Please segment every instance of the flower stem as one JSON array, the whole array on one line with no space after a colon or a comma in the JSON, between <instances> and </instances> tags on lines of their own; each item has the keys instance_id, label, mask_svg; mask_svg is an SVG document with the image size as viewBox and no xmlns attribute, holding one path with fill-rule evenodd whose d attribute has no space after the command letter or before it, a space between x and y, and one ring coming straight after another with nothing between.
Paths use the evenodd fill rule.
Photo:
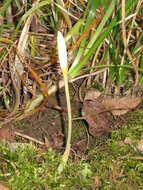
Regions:
<instances>
[{"instance_id":1,"label":"flower stem","mask_svg":"<svg viewBox=\"0 0 143 190\"><path fill-rule=\"evenodd\" d=\"M70 98L69 91L68 80L68 76L67 72L65 72L63 71L64 80L65 86L65 92L67 105L68 115L68 134L66 146L62 159L62 161L59 166L58 169L58 173L61 174L64 168L64 167L66 164L69 157L71 144L71 140L72 128L72 118L71 107Z\"/></svg>"}]
</instances>

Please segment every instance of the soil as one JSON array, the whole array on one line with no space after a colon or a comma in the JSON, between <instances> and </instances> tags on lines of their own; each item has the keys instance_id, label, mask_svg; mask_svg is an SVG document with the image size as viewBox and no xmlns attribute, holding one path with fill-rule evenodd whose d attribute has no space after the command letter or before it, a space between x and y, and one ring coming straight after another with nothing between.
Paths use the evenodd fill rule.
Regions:
<instances>
[{"instance_id":1,"label":"soil","mask_svg":"<svg viewBox=\"0 0 143 190\"><path fill-rule=\"evenodd\" d=\"M22 120L15 123L14 124L14 129L15 131L33 138L42 142L46 144L46 146L50 146L58 152L62 150L65 144L66 140L65 138L67 133L67 127L68 123L67 118L67 112L65 95L64 88L58 91L58 92L54 94L49 97L48 105L42 111ZM82 153L85 151L87 142L87 131L86 126L83 120L76 120L76 119L73 121L72 142L73 153L74 151ZM79 99L78 96L78 88L75 88L76 83L74 86L70 84L70 91L72 110L72 118L81 117L81 112L82 104ZM19 143L19 141L30 142L26 138L22 138L18 136L14 136ZM47 144L48 141L48 145Z\"/></svg>"}]
</instances>

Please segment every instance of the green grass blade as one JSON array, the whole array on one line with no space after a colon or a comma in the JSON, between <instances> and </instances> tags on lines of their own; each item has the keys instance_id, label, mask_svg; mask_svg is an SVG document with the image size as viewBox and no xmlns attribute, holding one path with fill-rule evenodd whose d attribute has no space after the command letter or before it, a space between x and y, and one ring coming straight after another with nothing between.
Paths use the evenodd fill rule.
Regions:
<instances>
[{"instance_id":1,"label":"green grass blade","mask_svg":"<svg viewBox=\"0 0 143 190\"><path fill-rule=\"evenodd\" d=\"M118 69L119 71L118 67L116 67L118 64L116 57L115 49L116 45L115 47L114 43L113 41L112 46L110 45L109 51L110 57L110 62L114 64L116 66L113 68L109 69L109 79L113 80L117 80L118 78L118 72L119 74Z\"/></svg>"},{"instance_id":2,"label":"green grass blade","mask_svg":"<svg viewBox=\"0 0 143 190\"><path fill-rule=\"evenodd\" d=\"M93 36L89 43L88 43L86 52L86 54L88 50L89 52L89 50L92 46L98 37L104 27L105 24L108 20L111 15L111 13L112 13L114 9L116 4L116 0L112 0L112 1L109 6L109 7L106 12L103 18L103 19L100 24Z\"/></svg>"},{"instance_id":3,"label":"green grass blade","mask_svg":"<svg viewBox=\"0 0 143 190\"><path fill-rule=\"evenodd\" d=\"M96 10L99 5L100 1L99 0L97 1L90 0L89 2L88 0L88 4L87 6L84 14L83 19L86 19L86 23L84 28L83 26L83 29L80 31L84 32L88 27L92 21L96 13ZM77 55L70 69L70 72L72 72L72 71L77 64L79 63L80 59L84 52L85 47L87 38L89 36L87 36L81 41L80 45Z\"/></svg>"},{"instance_id":4,"label":"green grass blade","mask_svg":"<svg viewBox=\"0 0 143 190\"><path fill-rule=\"evenodd\" d=\"M76 23L67 34L65 38L65 42L66 42L71 39L73 35L78 34L79 31L84 22L84 19L79 19L78 23L77 21Z\"/></svg>"},{"instance_id":5,"label":"green grass blade","mask_svg":"<svg viewBox=\"0 0 143 190\"><path fill-rule=\"evenodd\" d=\"M38 9L46 5L47 5L51 4L51 0L47 0L43 1L37 4L26 12L22 17L19 22L13 34L12 40L13 39L15 38L17 33L21 26L24 20L30 15Z\"/></svg>"},{"instance_id":6,"label":"green grass blade","mask_svg":"<svg viewBox=\"0 0 143 190\"><path fill-rule=\"evenodd\" d=\"M88 52L84 57L82 61L77 65L75 66L77 67L73 67L75 68L69 71L69 75L72 77L74 77L78 75L80 71L83 66L93 54L100 44L106 37L112 29L116 24L116 17L114 17L114 18L111 22L108 27L100 36L97 40L92 46Z\"/></svg>"},{"instance_id":7,"label":"green grass blade","mask_svg":"<svg viewBox=\"0 0 143 190\"><path fill-rule=\"evenodd\" d=\"M21 8L21 6L19 0L15 0L15 3L19 11Z\"/></svg>"},{"instance_id":8,"label":"green grass blade","mask_svg":"<svg viewBox=\"0 0 143 190\"><path fill-rule=\"evenodd\" d=\"M4 17L6 11L10 4L12 0L5 0L2 7L0 9L0 16Z\"/></svg>"},{"instance_id":9,"label":"green grass blade","mask_svg":"<svg viewBox=\"0 0 143 190\"><path fill-rule=\"evenodd\" d=\"M59 8L60 11L64 18L68 26L68 27L70 29L72 28L72 24L68 14L64 11L61 8L65 8L63 7L63 3L62 0L56 0L57 4L54 4L57 5L58 8ZM59 4L59 7L58 7ZM60 8L60 7L62 7Z\"/></svg>"},{"instance_id":10,"label":"green grass blade","mask_svg":"<svg viewBox=\"0 0 143 190\"><path fill-rule=\"evenodd\" d=\"M142 86L143 84L143 75L141 75L139 82L139 86ZM140 68L143 69L143 54L142 52L141 59Z\"/></svg>"}]
</instances>

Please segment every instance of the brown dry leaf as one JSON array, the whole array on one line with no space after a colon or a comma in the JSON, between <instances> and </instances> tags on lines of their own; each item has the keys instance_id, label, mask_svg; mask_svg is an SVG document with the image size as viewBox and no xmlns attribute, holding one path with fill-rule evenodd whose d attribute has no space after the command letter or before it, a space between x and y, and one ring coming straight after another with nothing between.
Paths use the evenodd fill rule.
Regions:
<instances>
[{"instance_id":1,"label":"brown dry leaf","mask_svg":"<svg viewBox=\"0 0 143 190\"><path fill-rule=\"evenodd\" d=\"M0 182L0 190L11 190L9 188L5 186Z\"/></svg>"},{"instance_id":2,"label":"brown dry leaf","mask_svg":"<svg viewBox=\"0 0 143 190\"><path fill-rule=\"evenodd\" d=\"M119 116L124 114L131 110L132 109L136 108L141 102L142 101L142 97L134 97L132 96L124 97L116 99L104 97L103 96L100 92L95 89L90 89L86 94L84 100L82 112L82 114L84 118L87 122L89 126L89 131L91 135L98 137L104 134L104 135L109 133L110 123L107 117L107 112L111 112L114 116L117 115Z\"/></svg>"},{"instance_id":3,"label":"brown dry leaf","mask_svg":"<svg viewBox=\"0 0 143 190\"><path fill-rule=\"evenodd\" d=\"M119 116L124 114L131 110L132 109L136 108L140 103L141 103L142 99L141 97L136 97L126 96L128 97L124 97L116 99L110 99L112 98L108 99L110 98L103 99L102 103L106 111L111 111L111 112L114 116L117 115Z\"/></svg>"},{"instance_id":4,"label":"brown dry leaf","mask_svg":"<svg viewBox=\"0 0 143 190\"><path fill-rule=\"evenodd\" d=\"M104 106L102 104L102 97L101 97L99 92L96 90L91 89L91 90L88 91L85 97L83 105L82 114L84 118L87 122L89 126L89 133L94 136L99 137L102 135L107 135L109 132L110 123L107 118L107 113L103 110L105 110Z\"/></svg>"},{"instance_id":5,"label":"brown dry leaf","mask_svg":"<svg viewBox=\"0 0 143 190\"><path fill-rule=\"evenodd\" d=\"M84 101L87 100L92 100L93 101L100 97L101 93L101 92L95 89L92 89L91 87L91 89L87 91L85 96Z\"/></svg>"}]
</instances>

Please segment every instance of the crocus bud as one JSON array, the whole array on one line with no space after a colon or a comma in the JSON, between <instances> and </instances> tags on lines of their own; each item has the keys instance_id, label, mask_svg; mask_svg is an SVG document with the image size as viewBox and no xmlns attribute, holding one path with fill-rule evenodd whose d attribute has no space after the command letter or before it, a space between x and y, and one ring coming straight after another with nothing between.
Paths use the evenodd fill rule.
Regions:
<instances>
[{"instance_id":1,"label":"crocus bud","mask_svg":"<svg viewBox=\"0 0 143 190\"><path fill-rule=\"evenodd\" d=\"M66 72L68 68L67 59L67 54L65 41L63 36L61 32L58 31L57 39L58 53L60 64L61 69L64 75L65 70Z\"/></svg>"}]
</instances>

